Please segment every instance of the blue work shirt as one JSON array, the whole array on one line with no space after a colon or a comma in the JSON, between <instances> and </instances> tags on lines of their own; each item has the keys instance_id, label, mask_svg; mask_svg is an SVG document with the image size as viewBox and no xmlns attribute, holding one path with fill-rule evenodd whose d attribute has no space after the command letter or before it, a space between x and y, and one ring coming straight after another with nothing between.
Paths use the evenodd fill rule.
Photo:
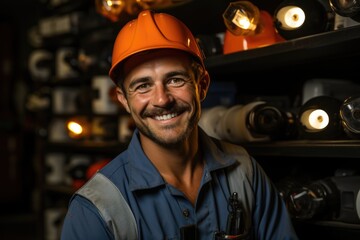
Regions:
<instances>
[{"instance_id":1,"label":"blue work shirt","mask_svg":"<svg viewBox=\"0 0 360 240\"><path fill-rule=\"evenodd\" d=\"M223 154L209 137L199 128L200 144L204 158L204 169L201 183L195 205L190 202L182 192L166 182L142 150L137 130L136 129L127 149L116 157L100 171L112 181L121 192L131 209L135 217L140 239L158 240L163 239L180 239L180 228L191 225L196 225L198 240L214 240L214 234L220 231L225 231L228 217L228 200L231 195L225 169L237 163L236 159ZM284 204L274 187L261 168L254 159L249 158L250 171L246 175L249 179L244 180L251 182L251 190L248 194L253 198L254 204L250 214L252 225L249 233L252 239L272 239L276 240L287 239L298 239L295 233L290 219ZM68 240L82 239L87 240L97 240L114 239L113 235L97 209L90 201L83 197L75 194L72 199L62 227L61 240ZM216 155L220 152L221 159Z\"/></svg>"}]
</instances>

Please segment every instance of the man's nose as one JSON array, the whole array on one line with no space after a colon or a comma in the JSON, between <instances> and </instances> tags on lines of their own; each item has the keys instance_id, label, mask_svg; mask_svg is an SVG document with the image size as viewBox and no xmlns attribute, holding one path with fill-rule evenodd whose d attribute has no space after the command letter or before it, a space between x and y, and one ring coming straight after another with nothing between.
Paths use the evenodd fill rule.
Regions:
<instances>
[{"instance_id":1,"label":"man's nose","mask_svg":"<svg viewBox=\"0 0 360 240\"><path fill-rule=\"evenodd\" d=\"M164 85L160 84L155 86L154 91L152 97L152 104L155 106L165 106L169 104L169 103L173 101L173 97L170 91Z\"/></svg>"}]
</instances>

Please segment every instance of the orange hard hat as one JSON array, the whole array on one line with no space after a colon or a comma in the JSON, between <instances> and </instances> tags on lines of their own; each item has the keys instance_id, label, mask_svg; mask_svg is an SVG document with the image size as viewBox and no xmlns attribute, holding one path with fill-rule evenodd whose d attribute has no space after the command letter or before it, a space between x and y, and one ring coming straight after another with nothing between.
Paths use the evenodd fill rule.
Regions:
<instances>
[{"instance_id":1,"label":"orange hard hat","mask_svg":"<svg viewBox=\"0 0 360 240\"><path fill-rule=\"evenodd\" d=\"M112 65L109 74L110 78L115 82L117 77L117 68L122 64L124 60L133 55L144 51L158 49L178 49L189 53L197 59L202 65L204 68L204 56L194 36L185 24L175 17L165 13L156 13L151 10L144 10L138 14L137 18L127 23L120 31L117 36L113 47L112 58Z\"/></svg>"}]
</instances>

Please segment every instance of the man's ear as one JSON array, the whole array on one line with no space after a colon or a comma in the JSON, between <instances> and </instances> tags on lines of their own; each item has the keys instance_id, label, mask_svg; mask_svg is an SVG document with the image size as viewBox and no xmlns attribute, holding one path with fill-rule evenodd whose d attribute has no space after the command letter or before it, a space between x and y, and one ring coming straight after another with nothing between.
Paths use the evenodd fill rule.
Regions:
<instances>
[{"instance_id":1,"label":"man's ear","mask_svg":"<svg viewBox=\"0 0 360 240\"><path fill-rule=\"evenodd\" d=\"M120 87L116 87L116 95L118 100L124 107L129 114L130 112L130 110L127 99L126 98L125 94L121 88Z\"/></svg>"},{"instance_id":2,"label":"man's ear","mask_svg":"<svg viewBox=\"0 0 360 240\"><path fill-rule=\"evenodd\" d=\"M206 73L204 73L199 81L199 89L200 101L203 101L205 98L207 94L210 84L210 77L207 71L204 72Z\"/></svg>"}]
</instances>

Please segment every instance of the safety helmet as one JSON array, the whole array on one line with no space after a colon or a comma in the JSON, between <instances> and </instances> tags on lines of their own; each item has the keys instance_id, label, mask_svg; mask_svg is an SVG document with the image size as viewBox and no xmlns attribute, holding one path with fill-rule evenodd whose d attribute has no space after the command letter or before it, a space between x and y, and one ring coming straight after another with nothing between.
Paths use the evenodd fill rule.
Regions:
<instances>
[{"instance_id":1,"label":"safety helmet","mask_svg":"<svg viewBox=\"0 0 360 240\"><path fill-rule=\"evenodd\" d=\"M151 10L144 10L138 14L137 19L132 20L125 25L120 31L117 36L114 43L112 55L112 65L109 74L110 78L116 83L118 68L127 58L137 53L149 50L160 49L178 49L190 53L204 68L204 56L194 36L185 24L175 17L165 13L156 13Z\"/></svg>"}]
</instances>

